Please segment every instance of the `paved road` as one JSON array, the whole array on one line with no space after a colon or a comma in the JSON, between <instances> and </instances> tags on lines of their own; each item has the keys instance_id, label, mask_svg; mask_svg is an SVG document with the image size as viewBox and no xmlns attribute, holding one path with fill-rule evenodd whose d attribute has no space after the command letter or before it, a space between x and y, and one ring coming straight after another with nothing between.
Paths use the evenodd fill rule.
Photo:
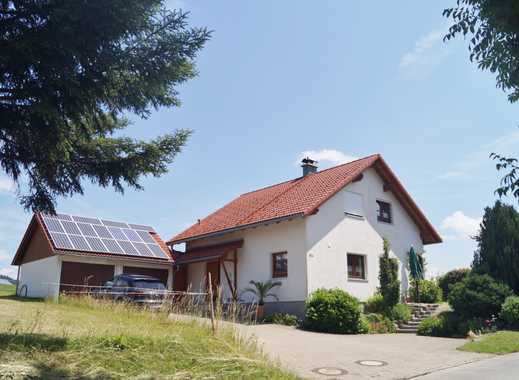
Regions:
<instances>
[{"instance_id":1,"label":"paved road","mask_svg":"<svg viewBox=\"0 0 519 380\"><path fill-rule=\"evenodd\" d=\"M490 358L477 362L443 370L424 376L417 377L416 380L497 380L515 380L519 379L519 353Z\"/></svg>"},{"instance_id":2,"label":"paved road","mask_svg":"<svg viewBox=\"0 0 519 380\"><path fill-rule=\"evenodd\" d=\"M408 334L341 335L314 333L277 325L266 325L246 326L240 325L239 329L243 334L255 336L263 349L272 359L277 360L285 367L305 378L318 379L364 379L369 378L386 379L407 379L448 368L489 358L488 355L457 351L456 347L465 344L464 340L456 339L425 337ZM356 362L365 361L382 361L383 366L365 366ZM324 368L324 374L319 374L318 368ZM348 373L340 374L339 369ZM519 371L515 379L519 379ZM421 377L420 380L429 378Z\"/></svg>"}]
</instances>

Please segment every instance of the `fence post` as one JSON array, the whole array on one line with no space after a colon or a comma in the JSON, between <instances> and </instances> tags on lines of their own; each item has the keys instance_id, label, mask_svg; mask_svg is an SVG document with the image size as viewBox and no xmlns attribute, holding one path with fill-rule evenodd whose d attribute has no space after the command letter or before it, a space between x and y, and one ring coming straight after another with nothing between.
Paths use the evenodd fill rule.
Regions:
<instances>
[{"instance_id":1,"label":"fence post","mask_svg":"<svg viewBox=\"0 0 519 380\"><path fill-rule=\"evenodd\" d=\"M212 279L210 271L208 274L209 286L209 290L208 288L209 293L209 297L210 297L209 301L210 307L210 313L212 330L213 334L215 334L214 307L213 302L213 298Z\"/></svg>"}]
</instances>

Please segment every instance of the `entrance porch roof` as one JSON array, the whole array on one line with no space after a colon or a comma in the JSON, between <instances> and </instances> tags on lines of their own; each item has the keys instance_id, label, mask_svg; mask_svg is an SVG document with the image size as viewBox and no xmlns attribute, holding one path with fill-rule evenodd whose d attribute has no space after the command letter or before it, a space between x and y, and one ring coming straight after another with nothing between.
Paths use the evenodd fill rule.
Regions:
<instances>
[{"instance_id":1,"label":"entrance porch roof","mask_svg":"<svg viewBox=\"0 0 519 380\"><path fill-rule=\"evenodd\" d=\"M186 251L185 253L179 254L175 257L175 264L179 265L198 262L210 261L221 258L229 252L231 252L243 246L243 239L217 244L200 247L195 247Z\"/></svg>"}]
</instances>

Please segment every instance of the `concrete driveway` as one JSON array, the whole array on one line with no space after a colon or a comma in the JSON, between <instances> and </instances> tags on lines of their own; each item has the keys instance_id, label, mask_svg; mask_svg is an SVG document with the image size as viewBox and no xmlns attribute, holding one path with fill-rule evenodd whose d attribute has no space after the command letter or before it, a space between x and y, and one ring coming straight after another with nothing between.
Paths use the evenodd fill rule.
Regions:
<instances>
[{"instance_id":1,"label":"concrete driveway","mask_svg":"<svg viewBox=\"0 0 519 380\"><path fill-rule=\"evenodd\" d=\"M456 347L465 344L464 340L457 339L424 337L411 334L339 335L308 332L289 327L276 325L266 325L246 326L240 325L239 329L242 334L255 337L262 348L271 359L278 360L283 366L305 378L326 379L363 379L367 378L388 379L408 379L452 367L458 366L491 357L491 355L479 354L457 351ZM360 365L359 361L367 361L367 365ZM378 367L373 364L384 364Z\"/></svg>"}]
</instances>

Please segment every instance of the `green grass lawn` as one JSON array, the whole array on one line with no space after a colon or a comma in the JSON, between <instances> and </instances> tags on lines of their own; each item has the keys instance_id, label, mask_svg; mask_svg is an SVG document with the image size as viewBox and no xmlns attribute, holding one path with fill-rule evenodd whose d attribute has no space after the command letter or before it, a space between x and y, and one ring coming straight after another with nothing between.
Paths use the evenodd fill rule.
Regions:
<instances>
[{"instance_id":1,"label":"green grass lawn","mask_svg":"<svg viewBox=\"0 0 519 380\"><path fill-rule=\"evenodd\" d=\"M496 333L483 336L477 341L468 343L459 348L459 350L483 353L504 354L516 352L519 352L519 332L513 331L501 331Z\"/></svg>"},{"instance_id":2,"label":"green grass lawn","mask_svg":"<svg viewBox=\"0 0 519 380\"><path fill-rule=\"evenodd\" d=\"M282 370L276 365L266 360L251 341L238 338L231 328L220 328L215 336L209 327L196 322L174 321L169 319L166 313L141 311L118 304L109 304L88 300L79 301L65 300L59 303L31 301L23 301L3 296L0 300L0 371L29 371L31 378L46 379L126 379L130 378L151 379L297 379L293 375Z\"/></svg>"},{"instance_id":3,"label":"green grass lawn","mask_svg":"<svg viewBox=\"0 0 519 380\"><path fill-rule=\"evenodd\" d=\"M15 294L16 287L15 285L5 284L0 284L0 297L4 296L11 296Z\"/></svg>"}]
</instances>

